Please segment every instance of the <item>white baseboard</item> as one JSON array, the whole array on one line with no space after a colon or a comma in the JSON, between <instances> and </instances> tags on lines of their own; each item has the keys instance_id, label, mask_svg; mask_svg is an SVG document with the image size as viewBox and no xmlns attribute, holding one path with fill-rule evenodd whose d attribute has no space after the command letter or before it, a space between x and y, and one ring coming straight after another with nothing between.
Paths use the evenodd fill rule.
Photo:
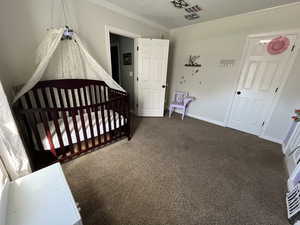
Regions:
<instances>
[{"instance_id":1,"label":"white baseboard","mask_svg":"<svg viewBox=\"0 0 300 225\"><path fill-rule=\"evenodd\" d=\"M272 142L277 143L282 145L283 144L283 140L276 138L275 138L268 136L262 135L264 136L260 136L260 138L267 140Z\"/></svg>"},{"instance_id":2,"label":"white baseboard","mask_svg":"<svg viewBox=\"0 0 300 225\"><path fill-rule=\"evenodd\" d=\"M212 119L196 115L190 113L186 113L186 116L207 122L224 127L226 126L225 122ZM283 140L277 138L269 137L271 136L262 135L264 136L260 136L260 138L276 143L281 144L283 148ZM180 113L180 111L175 110L175 112Z\"/></svg>"},{"instance_id":3,"label":"white baseboard","mask_svg":"<svg viewBox=\"0 0 300 225\"><path fill-rule=\"evenodd\" d=\"M204 117L195 115L188 113L186 115L192 118L198 119L204 121L214 124L221 126L225 127L223 126L225 126L225 122L220 121L211 119L209 118Z\"/></svg>"}]
</instances>

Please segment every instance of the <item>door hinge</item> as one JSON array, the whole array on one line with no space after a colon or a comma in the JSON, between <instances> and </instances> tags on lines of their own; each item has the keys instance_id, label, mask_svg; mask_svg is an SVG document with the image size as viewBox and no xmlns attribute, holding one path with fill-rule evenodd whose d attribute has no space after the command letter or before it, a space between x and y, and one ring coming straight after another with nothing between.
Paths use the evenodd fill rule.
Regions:
<instances>
[{"instance_id":1,"label":"door hinge","mask_svg":"<svg viewBox=\"0 0 300 225\"><path fill-rule=\"evenodd\" d=\"M295 43L292 47L291 52L293 52L296 46Z\"/></svg>"},{"instance_id":2,"label":"door hinge","mask_svg":"<svg viewBox=\"0 0 300 225\"><path fill-rule=\"evenodd\" d=\"M138 104L136 104L137 109L138 108Z\"/></svg>"},{"instance_id":3,"label":"door hinge","mask_svg":"<svg viewBox=\"0 0 300 225\"><path fill-rule=\"evenodd\" d=\"M278 86L275 91L275 93L277 93L279 89Z\"/></svg>"},{"instance_id":4,"label":"door hinge","mask_svg":"<svg viewBox=\"0 0 300 225\"><path fill-rule=\"evenodd\" d=\"M139 46L137 46L137 51L139 51Z\"/></svg>"},{"instance_id":5,"label":"door hinge","mask_svg":"<svg viewBox=\"0 0 300 225\"><path fill-rule=\"evenodd\" d=\"M137 81L139 81L139 78L137 76Z\"/></svg>"},{"instance_id":6,"label":"door hinge","mask_svg":"<svg viewBox=\"0 0 300 225\"><path fill-rule=\"evenodd\" d=\"M265 124L265 121L263 121L262 126L262 128Z\"/></svg>"}]
</instances>

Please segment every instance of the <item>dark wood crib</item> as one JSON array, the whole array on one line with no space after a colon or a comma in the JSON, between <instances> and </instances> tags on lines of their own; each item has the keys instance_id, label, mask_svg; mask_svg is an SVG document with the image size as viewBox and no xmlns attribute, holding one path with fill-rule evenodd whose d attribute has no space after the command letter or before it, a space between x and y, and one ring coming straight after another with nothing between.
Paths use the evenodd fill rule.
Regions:
<instances>
[{"instance_id":1,"label":"dark wood crib","mask_svg":"<svg viewBox=\"0 0 300 225\"><path fill-rule=\"evenodd\" d=\"M55 80L41 81L14 104L14 108L19 126L31 160L34 170L39 169L57 161L64 162L80 155L108 144L125 137L131 138L130 127L129 98L127 93L110 88L103 81L80 79L63 79L61 80Z\"/></svg>"}]
</instances>

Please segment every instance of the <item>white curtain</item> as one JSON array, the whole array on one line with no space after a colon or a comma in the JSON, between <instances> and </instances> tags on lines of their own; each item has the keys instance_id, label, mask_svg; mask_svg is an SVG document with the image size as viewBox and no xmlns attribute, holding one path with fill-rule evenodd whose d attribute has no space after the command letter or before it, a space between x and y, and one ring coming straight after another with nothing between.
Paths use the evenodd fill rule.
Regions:
<instances>
[{"instance_id":1,"label":"white curtain","mask_svg":"<svg viewBox=\"0 0 300 225\"><path fill-rule=\"evenodd\" d=\"M38 49L36 60L37 66L35 71L32 76L19 92L17 94L13 102L14 102L32 88L39 80L62 79L67 79L65 78L74 79L76 78L81 79L89 79L102 80L110 87L118 90L125 91L97 62L89 53L76 33L74 33L72 40L65 40L61 41L65 28L49 30Z\"/></svg>"},{"instance_id":2,"label":"white curtain","mask_svg":"<svg viewBox=\"0 0 300 225\"><path fill-rule=\"evenodd\" d=\"M0 158L6 169L11 179L15 179L19 177L23 176L31 172L31 170L26 152L18 131L15 121L12 114L11 109L4 91L1 82L0 85L0 143Z\"/></svg>"},{"instance_id":3,"label":"white curtain","mask_svg":"<svg viewBox=\"0 0 300 225\"><path fill-rule=\"evenodd\" d=\"M1 160L0 161L0 225L5 224L6 218L7 209L8 185L9 180L8 175L4 166Z\"/></svg>"}]
</instances>

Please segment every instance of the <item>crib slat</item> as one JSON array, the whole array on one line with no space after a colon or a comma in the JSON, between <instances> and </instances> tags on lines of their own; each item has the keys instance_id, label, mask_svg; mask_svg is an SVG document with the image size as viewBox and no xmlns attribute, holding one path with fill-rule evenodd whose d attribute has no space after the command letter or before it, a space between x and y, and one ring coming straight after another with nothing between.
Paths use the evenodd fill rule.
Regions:
<instances>
[{"instance_id":1,"label":"crib slat","mask_svg":"<svg viewBox=\"0 0 300 225\"><path fill-rule=\"evenodd\" d=\"M89 107L87 109L88 118L89 122L89 126L91 135L92 142L92 146L95 147L95 143L94 136L93 126L91 116L91 111Z\"/></svg>"},{"instance_id":2,"label":"crib slat","mask_svg":"<svg viewBox=\"0 0 300 225\"><path fill-rule=\"evenodd\" d=\"M32 108L32 103L30 99L29 92L27 92L26 94L25 92L25 97L26 103L29 109Z\"/></svg>"},{"instance_id":3,"label":"crib slat","mask_svg":"<svg viewBox=\"0 0 300 225\"><path fill-rule=\"evenodd\" d=\"M71 107L69 96L68 89L64 89L65 97L67 105L67 107Z\"/></svg>"},{"instance_id":4,"label":"crib slat","mask_svg":"<svg viewBox=\"0 0 300 225\"><path fill-rule=\"evenodd\" d=\"M112 134L113 132L114 139L116 136L117 131L116 124L116 105L117 101L112 101L111 105L112 104L113 123L114 127Z\"/></svg>"},{"instance_id":5,"label":"crib slat","mask_svg":"<svg viewBox=\"0 0 300 225\"><path fill-rule=\"evenodd\" d=\"M57 108L57 104L54 92L53 87L48 88L50 89L50 94L52 103L54 108ZM57 110L57 113L53 113L52 116L53 116L52 119L59 118L59 113Z\"/></svg>"},{"instance_id":6,"label":"crib slat","mask_svg":"<svg viewBox=\"0 0 300 225\"><path fill-rule=\"evenodd\" d=\"M84 118L83 111L81 108L79 111L80 115L81 123L84 136L84 139L85 143L87 149L88 147L88 143L86 130ZM73 102L74 107L78 106L76 100L75 93L74 89L71 89L71 91Z\"/></svg>"},{"instance_id":7,"label":"crib slat","mask_svg":"<svg viewBox=\"0 0 300 225\"><path fill-rule=\"evenodd\" d=\"M26 117L29 122L30 128L32 128L33 133L35 137L36 142L38 146L39 150L44 150L40 135L36 125L35 113L32 113L30 112L25 114ZM29 130L28 133L30 132Z\"/></svg>"},{"instance_id":8,"label":"crib slat","mask_svg":"<svg viewBox=\"0 0 300 225\"><path fill-rule=\"evenodd\" d=\"M121 128L122 128L121 122L122 120L121 116L122 108L122 100L121 98L118 102L118 121L119 129L118 127L119 133L118 139L119 138L122 136L122 132Z\"/></svg>"},{"instance_id":9,"label":"crib slat","mask_svg":"<svg viewBox=\"0 0 300 225\"><path fill-rule=\"evenodd\" d=\"M81 121L83 132L85 143L87 149L88 147L87 135L86 130L85 123L84 119L83 110L80 110L80 115ZM89 105L88 104L87 98L86 89L87 88L83 87L83 91L85 102L85 106Z\"/></svg>"},{"instance_id":10,"label":"crib slat","mask_svg":"<svg viewBox=\"0 0 300 225\"><path fill-rule=\"evenodd\" d=\"M94 90L95 100L95 104L98 104L99 102L98 88L98 85L94 85Z\"/></svg>"},{"instance_id":11,"label":"crib slat","mask_svg":"<svg viewBox=\"0 0 300 225\"><path fill-rule=\"evenodd\" d=\"M94 134L93 126L91 116L91 111L94 111L92 110L94 109L91 110L90 107L87 107L88 118L89 122L89 126L92 140L92 144L93 148L95 147L95 143ZM92 89L91 85L88 86L90 98L90 105L94 104L94 100L93 102L94 99L92 93Z\"/></svg>"},{"instance_id":12,"label":"crib slat","mask_svg":"<svg viewBox=\"0 0 300 225\"><path fill-rule=\"evenodd\" d=\"M31 109L29 108L33 108L32 105L31 98L30 100L29 92L28 92L24 94L26 102L28 108ZM32 119L32 123L30 124L34 125L36 124L38 120L37 119L34 114L33 112L33 116L31 113L31 118L29 119Z\"/></svg>"},{"instance_id":13,"label":"crib slat","mask_svg":"<svg viewBox=\"0 0 300 225\"><path fill-rule=\"evenodd\" d=\"M60 105L61 108L65 108L65 106L62 96L62 89L57 89L59 99Z\"/></svg>"},{"instance_id":14,"label":"crib slat","mask_svg":"<svg viewBox=\"0 0 300 225\"><path fill-rule=\"evenodd\" d=\"M66 107L70 108L71 106L70 101L70 97L68 91L68 89L63 89L64 91L66 103ZM69 116L71 116L71 112L69 112Z\"/></svg>"},{"instance_id":15,"label":"crib slat","mask_svg":"<svg viewBox=\"0 0 300 225\"><path fill-rule=\"evenodd\" d=\"M91 85L88 86L88 87L90 98L90 105L94 104L92 92L91 87Z\"/></svg>"},{"instance_id":16,"label":"crib slat","mask_svg":"<svg viewBox=\"0 0 300 225\"><path fill-rule=\"evenodd\" d=\"M101 114L102 124L104 136L104 144L108 143L107 142L107 138L106 125L104 113L104 105L106 104L102 104L101 106L100 104L100 108Z\"/></svg>"},{"instance_id":17,"label":"crib slat","mask_svg":"<svg viewBox=\"0 0 300 225\"><path fill-rule=\"evenodd\" d=\"M33 95L34 97L38 108L41 108L41 104L37 91L37 89L33 89L32 92L33 90Z\"/></svg>"},{"instance_id":18,"label":"crib slat","mask_svg":"<svg viewBox=\"0 0 300 225\"><path fill-rule=\"evenodd\" d=\"M126 106L127 108L126 101L126 96L123 96L122 101L122 112L121 110L123 119L123 124L122 128L123 132L125 132L127 120L126 113Z\"/></svg>"},{"instance_id":19,"label":"crib slat","mask_svg":"<svg viewBox=\"0 0 300 225\"><path fill-rule=\"evenodd\" d=\"M111 115L110 111L111 107L111 102L106 102L106 107L107 105L106 109L108 121L108 130L110 138L111 141L112 139L112 134L111 121L112 123L111 119Z\"/></svg>"},{"instance_id":20,"label":"crib slat","mask_svg":"<svg viewBox=\"0 0 300 225\"><path fill-rule=\"evenodd\" d=\"M101 103L105 101L102 99L102 86L100 85L98 85L99 95L100 101L99 102Z\"/></svg>"},{"instance_id":21,"label":"crib slat","mask_svg":"<svg viewBox=\"0 0 300 225\"><path fill-rule=\"evenodd\" d=\"M60 147L60 149L62 152L64 159L66 156L66 152L65 147L63 141L62 134L60 128L60 126L58 122L58 119L54 117L57 115L57 112L52 112L54 120L53 120L55 127L56 132L58 139Z\"/></svg>"},{"instance_id":22,"label":"crib slat","mask_svg":"<svg viewBox=\"0 0 300 225\"><path fill-rule=\"evenodd\" d=\"M101 143L101 135L100 130L100 126L99 122L100 124L98 113L99 107L96 106L94 109L96 123L98 136L97 135L98 139L98 145L102 144Z\"/></svg>"},{"instance_id":23,"label":"crib slat","mask_svg":"<svg viewBox=\"0 0 300 225\"><path fill-rule=\"evenodd\" d=\"M39 96L37 92L37 89L35 89L31 90L33 91L33 96L34 96L37 107L37 108L41 108L42 107L41 104ZM37 124L37 121L41 122L42 120L40 113L37 113L38 115L37 119L36 116L34 116L34 118ZM33 111L33 115L36 115L35 114ZM39 140L41 139L39 138L38 138Z\"/></svg>"},{"instance_id":24,"label":"crib slat","mask_svg":"<svg viewBox=\"0 0 300 225\"><path fill-rule=\"evenodd\" d=\"M43 98L45 105L46 108L50 108L50 106L46 92L45 88L41 88L41 90ZM50 112L47 113L49 119L52 120L52 117Z\"/></svg>"},{"instance_id":25,"label":"crib slat","mask_svg":"<svg viewBox=\"0 0 300 225\"><path fill-rule=\"evenodd\" d=\"M45 88L41 88L41 90L43 98L45 105L46 108L50 108L50 106L47 96Z\"/></svg>"},{"instance_id":26,"label":"crib slat","mask_svg":"<svg viewBox=\"0 0 300 225\"><path fill-rule=\"evenodd\" d=\"M49 128L48 120L46 114L45 116L46 112L42 111L41 112L41 116L44 127L44 128L47 138L48 141L50 146L50 150L53 155L57 157L57 154L55 150L55 146L54 146L51 132Z\"/></svg>"},{"instance_id":27,"label":"crib slat","mask_svg":"<svg viewBox=\"0 0 300 225\"><path fill-rule=\"evenodd\" d=\"M127 121L126 128L126 132L129 140L131 137L131 130L130 132L131 126L130 114L129 107L130 109L129 101L129 97L127 94L126 97L124 100L126 104L126 116L127 120L126 123Z\"/></svg>"},{"instance_id":28,"label":"crib slat","mask_svg":"<svg viewBox=\"0 0 300 225\"><path fill-rule=\"evenodd\" d=\"M86 91L86 87L83 87L83 91L85 102L85 106L89 105L88 104L88 100Z\"/></svg>"},{"instance_id":29,"label":"crib slat","mask_svg":"<svg viewBox=\"0 0 300 225\"><path fill-rule=\"evenodd\" d=\"M52 87L48 88L50 89L50 94L53 106L55 107L53 108L57 108L56 97L55 99L54 91Z\"/></svg>"},{"instance_id":30,"label":"crib slat","mask_svg":"<svg viewBox=\"0 0 300 225\"><path fill-rule=\"evenodd\" d=\"M55 99L54 91L52 87L48 88L50 89L50 94L52 103L54 108L57 108L56 97Z\"/></svg>"},{"instance_id":31,"label":"crib slat","mask_svg":"<svg viewBox=\"0 0 300 225\"><path fill-rule=\"evenodd\" d=\"M78 146L80 153L82 150L82 149L79 133L78 126L77 122L76 117L77 112L75 110L71 110L72 119L75 133L77 141Z\"/></svg>"},{"instance_id":32,"label":"crib slat","mask_svg":"<svg viewBox=\"0 0 300 225\"><path fill-rule=\"evenodd\" d=\"M104 93L103 91L104 97L104 102L107 102L108 101L107 96L107 88L108 87L104 86Z\"/></svg>"},{"instance_id":33,"label":"crib slat","mask_svg":"<svg viewBox=\"0 0 300 225\"><path fill-rule=\"evenodd\" d=\"M88 144L87 135L85 123L84 117L83 110L79 110L80 117L81 121L81 125L83 132L84 140L86 148L86 149L88 148Z\"/></svg>"},{"instance_id":34,"label":"crib slat","mask_svg":"<svg viewBox=\"0 0 300 225\"><path fill-rule=\"evenodd\" d=\"M66 111L62 111L63 120L67 136L69 145L70 147L73 143L72 142L71 134L69 126L69 122L67 118ZM70 148L70 149L70 150L73 155L74 151L73 147Z\"/></svg>"},{"instance_id":35,"label":"crib slat","mask_svg":"<svg viewBox=\"0 0 300 225\"><path fill-rule=\"evenodd\" d=\"M83 106L82 96L81 93L82 95L81 90L79 87L77 90L78 94L79 104L79 106Z\"/></svg>"},{"instance_id":36,"label":"crib slat","mask_svg":"<svg viewBox=\"0 0 300 225\"><path fill-rule=\"evenodd\" d=\"M73 107L74 107L78 106L76 100L75 92L74 89L71 89L72 100L73 102Z\"/></svg>"}]
</instances>

